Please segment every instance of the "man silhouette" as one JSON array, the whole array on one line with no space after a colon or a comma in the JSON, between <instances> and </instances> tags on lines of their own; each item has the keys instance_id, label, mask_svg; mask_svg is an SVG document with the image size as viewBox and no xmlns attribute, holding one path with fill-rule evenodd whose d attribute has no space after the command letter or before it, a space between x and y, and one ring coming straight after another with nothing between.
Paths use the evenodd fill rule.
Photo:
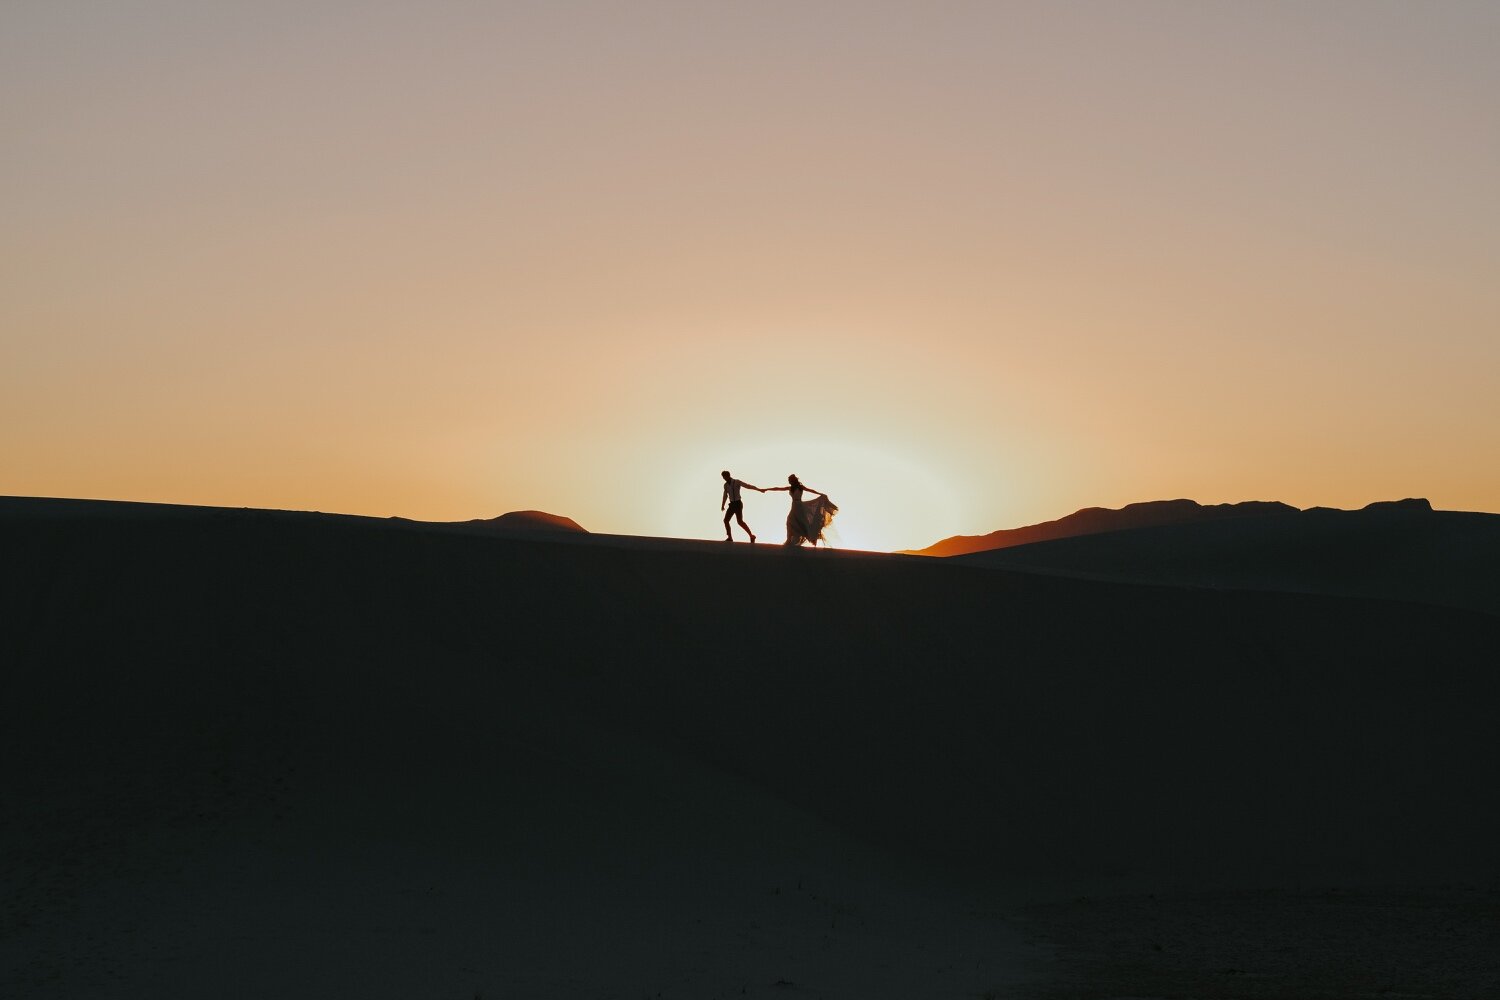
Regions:
<instances>
[{"instance_id":1,"label":"man silhouette","mask_svg":"<svg viewBox=\"0 0 1500 1000\"><path fill-rule=\"evenodd\" d=\"M731 518L734 518L749 537L750 543L755 543L756 537L744 520L741 493L741 487L764 493L765 490L732 477L729 471L721 471L724 483L720 509L725 511L723 522L726 534L725 542L732 542Z\"/></svg>"}]
</instances>

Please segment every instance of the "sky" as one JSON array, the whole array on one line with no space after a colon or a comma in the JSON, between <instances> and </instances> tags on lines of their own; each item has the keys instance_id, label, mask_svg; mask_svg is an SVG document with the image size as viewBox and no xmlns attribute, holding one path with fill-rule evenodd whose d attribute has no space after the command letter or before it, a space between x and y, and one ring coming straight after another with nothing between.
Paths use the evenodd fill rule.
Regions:
<instances>
[{"instance_id":1,"label":"sky","mask_svg":"<svg viewBox=\"0 0 1500 1000\"><path fill-rule=\"evenodd\" d=\"M1422 495L1442 509L1500 510L1500 4L1485 2L877 2L215 2L6 0L0 21L0 493L300 509L446 520L541 508L609 533L718 537L721 468L763 487L794 473L840 505L838 545L890 550L1054 518L1080 508L1168 498L1345 506ZM777 537L786 494L749 495L746 514L757 533Z\"/></svg>"}]
</instances>

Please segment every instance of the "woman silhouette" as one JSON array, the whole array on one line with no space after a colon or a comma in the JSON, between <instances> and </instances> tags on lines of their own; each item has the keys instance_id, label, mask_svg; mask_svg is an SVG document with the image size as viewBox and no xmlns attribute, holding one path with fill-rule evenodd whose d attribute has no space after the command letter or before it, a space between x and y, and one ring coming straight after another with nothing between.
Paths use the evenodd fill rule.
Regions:
<instances>
[{"instance_id":1,"label":"woman silhouette","mask_svg":"<svg viewBox=\"0 0 1500 1000\"><path fill-rule=\"evenodd\" d=\"M784 546L799 546L806 541L816 546L823 539L823 532L839 509L825 494L805 486L796 475L788 476L788 486L767 488L766 492L790 492L791 504L786 523L787 537ZM815 494L815 499L804 501L804 493Z\"/></svg>"}]
</instances>

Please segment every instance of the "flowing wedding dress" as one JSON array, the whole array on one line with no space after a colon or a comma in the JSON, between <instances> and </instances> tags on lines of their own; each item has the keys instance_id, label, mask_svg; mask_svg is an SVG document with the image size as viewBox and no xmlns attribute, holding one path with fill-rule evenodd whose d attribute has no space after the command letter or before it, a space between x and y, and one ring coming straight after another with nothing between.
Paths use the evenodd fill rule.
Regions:
<instances>
[{"instance_id":1,"label":"flowing wedding dress","mask_svg":"<svg viewBox=\"0 0 1500 1000\"><path fill-rule=\"evenodd\" d=\"M787 519L787 546L797 546L806 542L816 545L823 540L823 531L830 524L838 509L828 497L820 495L806 501L802 499L804 490L801 486L789 489L791 497L791 506Z\"/></svg>"}]
</instances>

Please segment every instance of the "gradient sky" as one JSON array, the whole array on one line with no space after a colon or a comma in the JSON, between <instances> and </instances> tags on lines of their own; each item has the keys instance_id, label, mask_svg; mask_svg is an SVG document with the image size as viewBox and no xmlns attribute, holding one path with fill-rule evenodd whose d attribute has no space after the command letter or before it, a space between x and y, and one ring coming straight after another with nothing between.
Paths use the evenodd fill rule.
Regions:
<instances>
[{"instance_id":1,"label":"gradient sky","mask_svg":"<svg viewBox=\"0 0 1500 1000\"><path fill-rule=\"evenodd\" d=\"M796 472L845 508L837 523L844 545L896 548L1053 518L1080 507L1175 497L1351 506L1417 494L1452 509L1500 510L1500 4L1486 2L1191 2L319 3L6 0L0 17L0 492L461 519L532 507L569 515L594 531L716 537L721 467L764 486ZM750 498L751 526L775 537L785 499Z\"/></svg>"}]
</instances>

